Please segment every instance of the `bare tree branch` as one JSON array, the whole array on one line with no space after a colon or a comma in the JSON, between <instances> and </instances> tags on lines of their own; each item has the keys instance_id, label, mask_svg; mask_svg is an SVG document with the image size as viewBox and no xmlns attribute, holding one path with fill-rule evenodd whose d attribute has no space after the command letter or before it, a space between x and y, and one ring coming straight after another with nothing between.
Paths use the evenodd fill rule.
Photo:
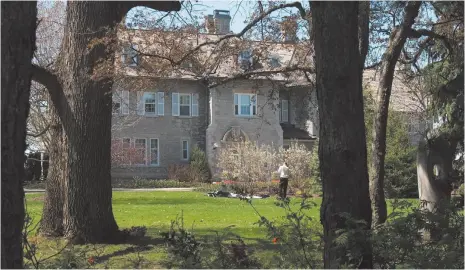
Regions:
<instances>
[{"instance_id":1,"label":"bare tree branch","mask_svg":"<svg viewBox=\"0 0 465 270\"><path fill-rule=\"evenodd\" d=\"M262 20L267 16L272 13L276 11L284 8L293 7L299 9L301 15L304 19L306 15L305 9L302 6L300 2L292 2L294 3L282 4L275 7L269 9L256 18L243 28L242 31L236 34L228 34L223 36L217 40L213 41L209 41L198 45L188 52L180 59L177 61L175 61L166 57L154 54L144 53L140 51L136 50L136 52L142 56L155 57L169 61L173 66L179 65L189 57L198 51L202 48L209 45L216 45L220 43L225 40L233 38L240 38L255 25Z\"/></svg>"},{"instance_id":2,"label":"bare tree branch","mask_svg":"<svg viewBox=\"0 0 465 270\"><path fill-rule=\"evenodd\" d=\"M301 71L309 73L315 73L315 70L312 68L307 68L295 66L291 67L286 67L282 69L276 70L268 70L250 71L235 75L235 76L228 78L227 78L216 83L211 84L207 87L212 88L213 88L231 81L239 79L246 79L251 77L252 76L267 76L271 75L284 73L296 71Z\"/></svg>"},{"instance_id":3,"label":"bare tree branch","mask_svg":"<svg viewBox=\"0 0 465 270\"><path fill-rule=\"evenodd\" d=\"M49 129L50 128L50 124L48 124L45 129L38 133L37 134L27 133L27 136L35 137L36 138L41 136L46 133Z\"/></svg>"}]
</instances>

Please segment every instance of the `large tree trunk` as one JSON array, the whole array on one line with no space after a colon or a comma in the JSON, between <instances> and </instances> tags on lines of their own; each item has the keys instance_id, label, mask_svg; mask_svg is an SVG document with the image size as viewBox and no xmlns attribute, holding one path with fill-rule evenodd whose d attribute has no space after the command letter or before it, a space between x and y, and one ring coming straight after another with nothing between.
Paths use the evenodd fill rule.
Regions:
<instances>
[{"instance_id":1,"label":"large tree trunk","mask_svg":"<svg viewBox=\"0 0 465 270\"><path fill-rule=\"evenodd\" d=\"M66 173L63 183L63 231L65 236L77 243L118 241L118 228L112 212L111 165L111 103L112 75L115 46L107 45L116 41L116 25L131 7L142 5L165 11L180 10L180 2L117 2L77 1L67 3L67 19L61 52L57 62L58 71L54 74L42 68L35 67L35 79L46 86L63 125L64 137L64 156L60 156L60 163L54 162L51 166L58 166L57 171L65 169ZM51 228L56 228L60 217L57 213L60 209L48 209L51 219L47 220ZM47 194L55 194L56 190L51 190Z\"/></svg>"},{"instance_id":2,"label":"large tree trunk","mask_svg":"<svg viewBox=\"0 0 465 270\"><path fill-rule=\"evenodd\" d=\"M68 140L68 154L67 163L69 175L64 187L64 233L66 237L78 242L106 242L115 238L118 228L112 212L112 200L110 151L111 133L111 96L112 80L103 74L93 75L99 65L113 64L113 51L108 46L100 45L90 46L91 42L106 37L115 38L113 27L117 16L112 2L69 2L67 6L67 20L63 45L63 49L58 63L60 80L66 99L67 108L63 108L62 119L65 135Z\"/></svg>"},{"instance_id":3,"label":"large tree trunk","mask_svg":"<svg viewBox=\"0 0 465 270\"><path fill-rule=\"evenodd\" d=\"M390 37L389 44L387 49L383 56L380 74L380 79L378 87L377 100L377 107L375 115L373 132L372 157L370 172L371 179L370 184L370 193L373 210L373 225L384 223L387 217L387 211L384 190L384 184L385 168L384 168L386 149L386 131L390 98L395 67L401 52L415 19L418 14L421 2L408 1L404 10L405 12L402 24L394 30Z\"/></svg>"},{"instance_id":4,"label":"large tree trunk","mask_svg":"<svg viewBox=\"0 0 465 270\"><path fill-rule=\"evenodd\" d=\"M64 181L68 175L66 158L67 156L67 141L56 109L51 105L50 116L50 135L53 140L49 147L49 168L46 183L46 190L44 198L44 204L42 217L40 227L40 233L45 236L56 237L63 236L63 227Z\"/></svg>"},{"instance_id":5,"label":"large tree trunk","mask_svg":"<svg viewBox=\"0 0 465 270\"><path fill-rule=\"evenodd\" d=\"M338 268L350 261L345 250L335 249L334 242L337 229L346 229L346 219L339 215L345 213L358 220L363 220L367 223L365 229L369 229L371 222L371 213L367 164L362 89L358 35L358 2L311 2L316 60L316 77L318 102L320 122L319 147L320 171L323 184L323 202L321 208L321 219L324 229L324 268ZM371 250L368 239L360 239L358 245L362 255L358 260L360 268L372 268L372 259Z\"/></svg>"},{"instance_id":6,"label":"large tree trunk","mask_svg":"<svg viewBox=\"0 0 465 270\"><path fill-rule=\"evenodd\" d=\"M25 214L24 209L24 193L22 185L25 175L24 169L25 157L26 122L29 111L29 101L32 70L31 61L35 47L35 34L37 13L36 2L1 2L2 43L1 52L1 72L2 76L1 83L1 90L2 130L1 134L2 154L1 190L2 194L2 220L1 239L2 245L1 252L1 268L23 268L22 232Z\"/></svg>"}]
</instances>

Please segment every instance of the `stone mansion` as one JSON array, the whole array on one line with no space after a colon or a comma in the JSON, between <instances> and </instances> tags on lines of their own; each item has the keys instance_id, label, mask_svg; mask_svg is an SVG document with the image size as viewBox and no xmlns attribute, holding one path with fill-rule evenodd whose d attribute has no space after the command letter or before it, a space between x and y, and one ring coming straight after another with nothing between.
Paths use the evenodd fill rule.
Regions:
<instances>
[{"instance_id":1,"label":"stone mansion","mask_svg":"<svg viewBox=\"0 0 465 270\"><path fill-rule=\"evenodd\" d=\"M238 44L233 42L225 43L220 39L229 33L229 12L217 10L206 18L207 33L175 33L140 30L121 31L122 54L115 59L121 77L114 83L112 132L113 142L123 154L130 149L140 154L136 159L121 159L120 164L112 169L112 178L130 179L136 177L155 179L167 179L169 165L188 163L192 147L196 145L206 152L211 171L215 173L216 155L220 148L229 141L243 139L265 144L287 147L294 140L311 148L317 138L319 125L316 92L303 72L296 68L294 73L266 74L259 71L297 67L307 68L312 55L295 39L295 33L283 32L283 42ZM213 45L203 47L177 67L173 67L168 59L180 59L180 51L192 49L205 42L217 42ZM373 74L367 72L364 76L367 81L375 82ZM396 89L393 89L393 103L396 103ZM240 76L246 72L257 73L250 76ZM402 94L399 100L403 102Z\"/></svg>"}]
</instances>

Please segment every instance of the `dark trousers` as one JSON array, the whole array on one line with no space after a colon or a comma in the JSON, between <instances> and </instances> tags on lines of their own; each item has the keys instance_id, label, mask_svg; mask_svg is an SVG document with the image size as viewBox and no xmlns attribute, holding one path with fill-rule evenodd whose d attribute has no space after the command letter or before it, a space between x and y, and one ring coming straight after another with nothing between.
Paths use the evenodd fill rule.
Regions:
<instances>
[{"instance_id":1,"label":"dark trousers","mask_svg":"<svg viewBox=\"0 0 465 270\"><path fill-rule=\"evenodd\" d=\"M288 183L288 178L280 178L279 189L279 196L282 198L286 198Z\"/></svg>"}]
</instances>

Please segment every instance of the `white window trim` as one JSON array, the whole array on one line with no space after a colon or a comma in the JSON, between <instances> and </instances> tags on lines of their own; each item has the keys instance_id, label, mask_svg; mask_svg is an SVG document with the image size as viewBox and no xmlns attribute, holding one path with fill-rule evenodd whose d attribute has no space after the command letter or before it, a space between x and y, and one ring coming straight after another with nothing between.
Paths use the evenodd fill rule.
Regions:
<instances>
[{"instance_id":1,"label":"white window trim","mask_svg":"<svg viewBox=\"0 0 465 270\"><path fill-rule=\"evenodd\" d=\"M178 93L178 106L179 116L182 117L191 117L192 115L192 94L190 93ZM189 115L181 115L181 109L180 111L181 105L181 97L183 96L189 96ZM183 106L188 106L184 104L183 104Z\"/></svg>"},{"instance_id":2,"label":"white window trim","mask_svg":"<svg viewBox=\"0 0 465 270\"><path fill-rule=\"evenodd\" d=\"M189 140L185 139L182 139L181 142L181 160L186 161L188 161L190 157L189 144ZM185 142L187 142L187 158L184 158L183 154L184 152L184 147L183 149L184 143Z\"/></svg>"},{"instance_id":3,"label":"white window trim","mask_svg":"<svg viewBox=\"0 0 465 270\"><path fill-rule=\"evenodd\" d=\"M245 93L234 93L233 96L233 111L235 116L240 117L256 117L258 113L258 96L257 94ZM251 100L255 95L255 104L254 106L251 102L250 109L251 114L241 114L240 106L241 108L240 97L242 95L247 95L251 97ZM237 96L238 104L238 112L236 115L235 109L236 103L235 105L234 98L235 95L239 95ZM255 105L255 116L253 113L253 108Z\"/></svg>"},{"instance_id":4,"label":"white window trim","mask_svg":"<svg viewBox=\"0 0 465 270\"><path fill-rule=\"evenodd\" d=\"M138 45L134 44L130 44L129 46L123 48L122 59L123 65L130 67L137 67L139 64L139 56L135 50L138 50ZM127 57L131 57L133 61L131 61L131 64L126 64L126 61ZM131 56L133 52L135 53L133 54L135 55Z\"/></svg>"},{"instance_id":5,"label":"white window trim","mask_svg":"<svg viewBox=\"0 0 465 270\"><path fill-rule=\"evenodd\" d=\"M157 110L158 100L157 102L158 97L158 93L157 92L153 92L147 91L149 92L143 92L142 98L143 106L143 111L145 116L157 116ZM150 94L154 95L154 102L147 103L145 97L146 94ZM146 109L146 104L153 104L154 106L154 112L147 112Z\"/></svg>"},{"instance_id":6,"label":"white window trim","mask_svg":"<svg viewBox=\"0 0 465 270\"><path fill-rule=\"evenodd\" d=\"M137 137L138 138L134 138L134 150L140 149L142 148L136 148L136 140L140 139L144 139L145 141L145 163L143 164L134 164L132 165L140 167L143 166L147 166L147 160L148 162L147 153L147 138L143 138Z\"/></svg>"},{"instance_id":7,"label":"white window trim","mask_svg":"<svg viewBox=\"0 0 465 270\"><path fill-rule=\"evenodd\" d=\"M150 159L147 159L149 167L150 166L155 167L160 166L160 142L159 138L149 138L148 149L149 147L149 155ZM157 162L158 163L154 164L151 163L152 159L152 152L151 154L152 148L152 143L151 145L152 140L157 140Z\"/></svg>"}]
</instances>

